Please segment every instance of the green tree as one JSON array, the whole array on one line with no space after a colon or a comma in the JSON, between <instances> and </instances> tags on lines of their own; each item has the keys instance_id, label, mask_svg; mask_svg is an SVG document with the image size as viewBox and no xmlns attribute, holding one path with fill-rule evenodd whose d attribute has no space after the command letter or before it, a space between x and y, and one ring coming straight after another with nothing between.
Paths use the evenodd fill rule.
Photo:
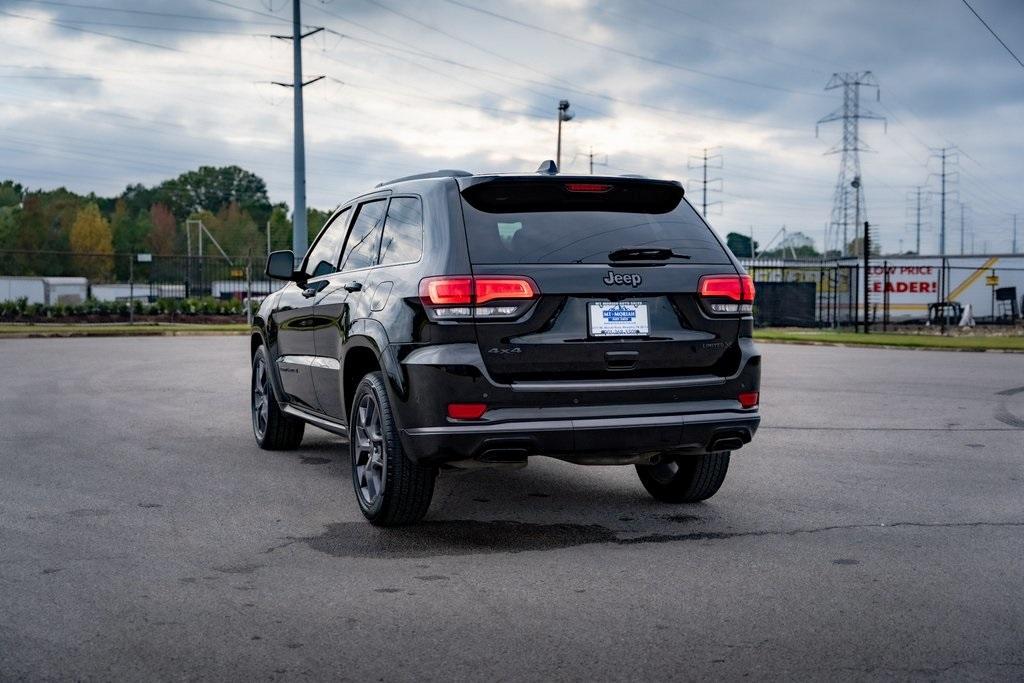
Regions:
<instances>
[{"instance_id":1,"label":"green tree","mask_svg":"<svg viewBox=\"0 0 1024 683\"><path fill-rule=\"evenodd\" d=\"M197 215L203 222L206 228L230 257L247 255L250 250L255 254L261 254L264 250L265 238L257 228L255 223L249 214L237 203L232 202L214 215L209 212L203 212ZM217 254L213 245L209 245L208 249L204 249L204 254L213 255Z\"/></svg>"},{"instance_id":2,"label":"green tree","mask_svg":"<svg viewBox=\"0 0 1024 683\"><path fill-rule=\"evenodd\" d=\"M111 221L115 251L119 253L138 253L145 248L148 231L151 225L146 212L138 213L131 212L126 201L122 198L117 198Z\"/></svg>"},{"instance_id":3,"label":"green tree","mask_svg":"<svg viewBox=\"0 0 1024 683\"><path fill-rule=\"evenodd\" d=\"M78 211L70 231L69 240L71 248L75 254L71 257L78 273L92 280L101 281L109 279L113 270L113 251L112 232L109 222L101 214L96 203L90 203Z\"/></svg>"},{"instance_id":4,"label":"green tree","mask_svg":"<svg viewBox=\"0 0 1024 683\"><path fill-rule=\"evenodd\" d=\"M308 236L307 245L311 245L313 241L319 233L330 216L332 212L328 211L323 211L313 208L307 208L307 226Z\"/></svg>"},{"instance_id":5,"label":"green tree","mask_svg":"<svg viewBox=\"0 0 1024 683\"><path fill-rule=\"evenodd\" d=\"M270 247L271 251L290 249L292 245L292 223L289 217L288 207L282 203L274 206L269 219L271 236L271 243ZM264 245L266 244L266 234L263 235Z\"/></svg>"},{"instance_id":6,"label":"green tree","mask_svg":"<svg viewBox=\"0 0 1024 683\"><path fill-rule=\"evenodd\" d=\"M272 208L266 190L266 185L262 178L237 166L216 167L203 166L196 170L184 173L172 180L166 181L154 189L153 199L166 204L180 221L195 213L206 210L216 214L235 202L258 223L263 224L269 217ZM136 189L137 194L144 193Z\"/></svg>"},{"instance_id":7,"label":"green tree","mask_svg":"<svg viewBox=\"0 0 1024 683\"><path fill-rule=\"evenodd\" d=\"M23 210L17 206L5 206L0 209L0 250L12 250L17 248L17 240L22 218Z\"/></svg>"},{"instance_id":8,"label":"green tree","mask_svg":"<svg viewBox=\"0 0 1024 683\"><path fill-rule=\"evenodd\" d=\"M728 247L737 258L750 258L754 256L754 251L759 246L757 242L753 240L753 249L751 246L752 241L750 237L734 232L727 233L726 242Z\"/></svg>"},{"instance_id":9,"label":"green tree","mask_svg":"<svg viewBox=\"0 0 1024 683\"><path fill-rule=\"evenodd\" d=\"M5 180L0 185L0 208L18 206L21 204L24 194L24 189L22 185L11 180Z\"/></svg>"}]
</instances>

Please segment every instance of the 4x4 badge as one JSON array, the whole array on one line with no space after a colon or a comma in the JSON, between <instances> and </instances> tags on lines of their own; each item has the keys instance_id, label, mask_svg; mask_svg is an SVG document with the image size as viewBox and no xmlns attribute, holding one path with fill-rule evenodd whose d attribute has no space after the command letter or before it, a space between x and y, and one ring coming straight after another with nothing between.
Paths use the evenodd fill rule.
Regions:
<instances>
[{"instance_id":1,"label":"4x4 badge","mask_svg":"<svg viewBox=\"0 0 1024 683\"><path fill-rule=\"evenodd\" d=\"M616 273L613 271L609 271L607 275L602 281L607 285L617 285L628 284L635 288L639 286L642 282L642 277L637 273Z\"/></svg>"}]
</instances>

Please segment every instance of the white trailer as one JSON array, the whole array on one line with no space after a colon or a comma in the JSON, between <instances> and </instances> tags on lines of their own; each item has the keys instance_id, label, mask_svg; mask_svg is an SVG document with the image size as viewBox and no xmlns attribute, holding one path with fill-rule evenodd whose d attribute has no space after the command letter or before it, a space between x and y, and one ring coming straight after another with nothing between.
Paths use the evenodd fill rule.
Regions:
<instances>
[{"instance_id":1,"label":"white trailer","mask_svg":"<svg viewBox=\"0 0 1024 683\"><path fill-rule=\"evenodd\" d=\"M89 287L88 279L84 277L43 277L46 287L46 303L50 305L61 304L79 304L87 300Z\"/></svg>"},{"instance_id":2,"label":"white trailer","mask_svg":"<svg viewBox=\"0 0 1024 683\"><path fill-rule=\"evenodd\" d=\"M62 304L75 304L84 302L88 296L88 280L83 277L29 277L5 276L0 278L0 301L15 301L22 298L27 299L29 304L43 304L47 305Z\"/></svg>"},{"instance_id":3,"label":"white trailer","mask_svg":"<svg viewBox=\"0 0 1024 683\"><path fill-rule=\"evenodd\" d=\"M5 276L0 278L0 301L16 301L23 298L27 300L29 304L46 304L46 284L42 277L27 277Z\"/></svg>"}]
</instances>

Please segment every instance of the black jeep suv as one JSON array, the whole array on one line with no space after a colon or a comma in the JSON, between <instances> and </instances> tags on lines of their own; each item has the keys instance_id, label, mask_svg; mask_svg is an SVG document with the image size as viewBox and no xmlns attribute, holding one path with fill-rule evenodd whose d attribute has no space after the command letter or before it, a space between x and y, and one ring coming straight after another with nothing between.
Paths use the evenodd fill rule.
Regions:
<instances>
[{"instance_id":1,"label":"black jeep suv","mask_svg":"<svg viewBox=\"0 0 1024 683\"><path fill-rule=\"evenodd\" d=\"M752 341L753 284L740 265L686 200L680 183L636 177L565 176L547 161L536 174L476 175L460 171L442 171L392 180L347 203L332 214L296 271L292 251L275 252L268 258L267 275L290 282L263 302L252 329L252 420L257 443L264 449L298 448L306 423L348 437L355 493L363 514L376 525L416 522L426 513L440 467L524 466L529 456L543 455L587 465L635 465L643 485L656 499L677 504L712 497L724 480L731 452L750 441L759 423L760 356Z\"/></svg>"}]
</instances>

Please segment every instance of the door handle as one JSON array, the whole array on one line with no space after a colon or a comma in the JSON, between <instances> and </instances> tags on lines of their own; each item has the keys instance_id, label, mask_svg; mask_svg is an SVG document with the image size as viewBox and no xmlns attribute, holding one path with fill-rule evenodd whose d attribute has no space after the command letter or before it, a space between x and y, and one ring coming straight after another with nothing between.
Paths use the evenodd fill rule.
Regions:
<instances>
[{"instance_id":1,"label":"door handle","mask_svg":"<svg viewBox=\"0 0 1024 683\"><path fill-rule=\"evenodd\" d=\"M346 283L343 287L346 291L350 292L357 292L362 290L363 286L361 282L357 282L353 281L353 282Z\"/></svg>"},{"instance_id":2,"label":"door handle","mask_svg":"<svg viewBox=\"0 0 1024 683\"><path fill-rule=\"evenodd\" d=\"M302 291L302 296L306 298L310 298L314 296L322 290L329 282L323 279L322 281L317 282L310 285Z\"/></svg>"}]
</instances>

